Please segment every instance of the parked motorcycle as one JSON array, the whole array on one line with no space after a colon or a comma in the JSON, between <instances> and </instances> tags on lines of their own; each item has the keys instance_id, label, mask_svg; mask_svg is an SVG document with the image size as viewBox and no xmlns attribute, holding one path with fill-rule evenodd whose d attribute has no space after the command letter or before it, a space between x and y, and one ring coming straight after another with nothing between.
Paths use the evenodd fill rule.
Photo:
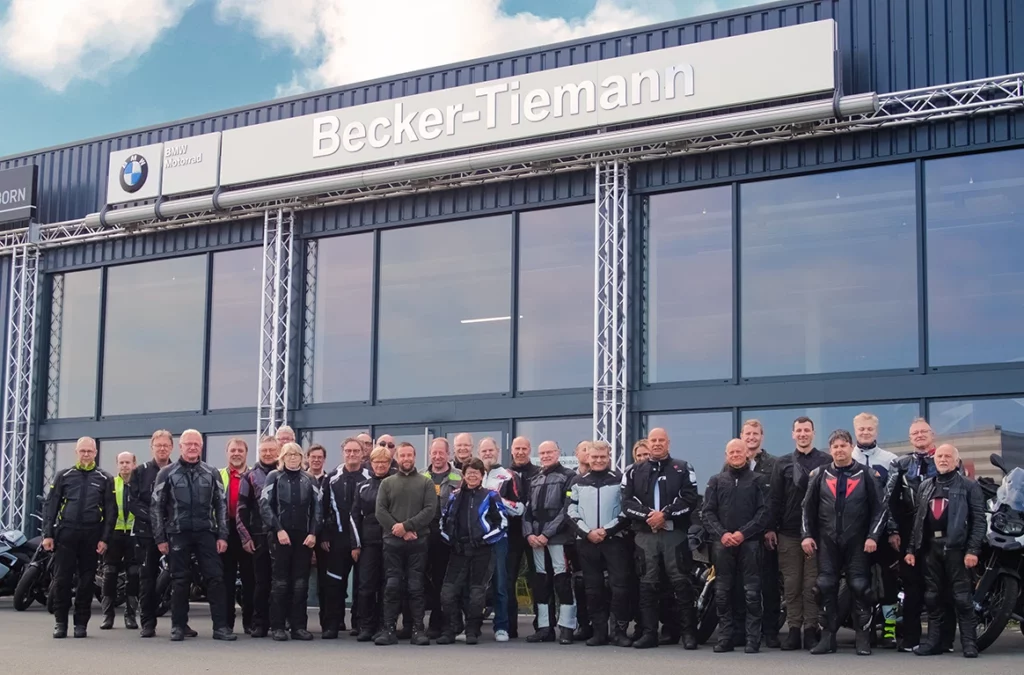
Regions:
<instances>
[{"instance_id":1,"label":"parked motorcycle","mask_svg":"<svg viewBox=\"0 0 1024 675\"><path fill-rule=\"evenodd\" d=\"M26 538L22 531L13 529L0 532L0 596L13 595L22 576L31 561L33 553L42 539L38 537L31 539Z\"/></svg>"},{"instance_id":2,"label":"parked motorcycle","mask_svg":"<svg viewBox=\"0 0 1024 675\"><path fill-rule=\"evenodd\" d=\"M992 454L989 461L1004 473L1000 486L993 491L994 482L980 482L987 499L987 512L988 530L979 566L972 570L975 582L974 604L978 620L978 649L983 650L995 642L1011 618L1021 621L1024 616L1024 599L1020 591L1021 578L1024 573L1024 469L1019 467L1007 470L1000 455Z\"/></svg>"},{"instance_id":3,"label":"parked motorcycle","mask_svg":"<svg viewBox=\"0 0 1024 675\"><path fill-rule=\"evenodd\" d=\"M38 537L30 541L36 542L32 556L29 560L15 588L13 602L16 611L26 611L35 601L45 606L49 612L53 613L52 598L53 576L55 571L54 557L53 553L42 548L42 539ZM118 579L115 605L120 606L125 602L127 580L125 572L120 572ZM102 586L104 567L102 563L98 566L93 585L93 596L98 600L102 600ZM71 595L74 595L77 584L73 582Z\"/></svg>"}]
</instances>

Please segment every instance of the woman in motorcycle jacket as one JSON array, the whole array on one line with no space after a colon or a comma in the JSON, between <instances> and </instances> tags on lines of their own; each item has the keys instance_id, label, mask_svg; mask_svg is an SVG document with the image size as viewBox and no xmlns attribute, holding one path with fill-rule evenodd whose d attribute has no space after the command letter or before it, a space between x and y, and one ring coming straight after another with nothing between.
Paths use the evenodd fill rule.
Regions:
<instances>
[{"instance_id":1,"label":"woman in motorcycle jacket","mask_svg":"<svg viewBox=\"0 0 1024 675\"><path fill-rule=\"evenodd\" d=\"M459 602L468 588L468 601L465 607L467 644L474 644L478 641L482 623L487 590L494 563L494 551L491 546L506 537L507 522L504 513L506 507L498 493L484 487L482 482L486 469L480 458L472 458L463 465L463 485L450 495L442 510L440 521L441 538L452 548L441 592L441 602L446 623L438 644L454 643L460 617Z\"/></svg>"},{"instance_id":2,"label":"woman in motorcycle jacket","mask_svg":"<svg viewBox=\"0 0 1024 675\"><path fill-rule=\"evenodd\" d=\"M282 449L279 461L279 468L268 475L260 497L260 508L263 520L270 532L270 553L272 561L272 582L270 622L274 640L285 641L289 637L285 630L286 613L290 619L291 638L301 640L310 640L314 637L306 630L307 622L306 600L312 553L322 522L321 496L317 481L303 470L303 454L299 445L289 442Z\"/></svg>"},{"instance_id":3,"label":"woman in motorcycle jacket","mask_svg":"<svg viewBox=\"0 0 1024 675\"><path fill-rule=\"evenodd\" d=\"M371 477L361 484L352 506L352 515L358 540L352 546L360 550L357 566L359 583L357 591L358 623L360 630L357 641L368 642L373 640L381 623L382 596L383 544L382 528L376 517L376 501L381 481L392 473L392 456L386 447L377 447L372 451L370 459Z\"/></svg>"}]
</instances>

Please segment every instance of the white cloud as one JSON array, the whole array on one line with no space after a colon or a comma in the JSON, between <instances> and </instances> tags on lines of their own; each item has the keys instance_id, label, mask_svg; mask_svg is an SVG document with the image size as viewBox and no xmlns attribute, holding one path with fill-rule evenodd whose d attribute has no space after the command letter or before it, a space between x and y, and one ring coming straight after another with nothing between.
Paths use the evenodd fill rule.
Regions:
<instances>
[{"instance_id":1,"label":"white cloud","mask_svg":"<svg viewBox=\"0 0 1024 675\"><path fill-rule=\"evenodd\" d=\"M277 87L280 95L344 84L637 26L717 10L720 4L712 0L597 0L592 11L581 19L544 18L528 13L508 14L497 0L218 0L220 18L226 21L240 19L251 24L258 35L284 45L311 65L295 75L290 83ZM738 0L724 0L736 5Z\"/></svg>"},{"instance_id":2,"label":"white cloud","mask_svg":"<svg viewBox=\"0 0 1024 675\"><path fill-rule=\"evenodd\" d=\"M95 79L116 64L146 52L165 30L175 26L195 0L12 0L6 12L0 19L0 62L9 70L34 78L53 90L62 91L71 81Z\"/></svg>"}]
</instances>

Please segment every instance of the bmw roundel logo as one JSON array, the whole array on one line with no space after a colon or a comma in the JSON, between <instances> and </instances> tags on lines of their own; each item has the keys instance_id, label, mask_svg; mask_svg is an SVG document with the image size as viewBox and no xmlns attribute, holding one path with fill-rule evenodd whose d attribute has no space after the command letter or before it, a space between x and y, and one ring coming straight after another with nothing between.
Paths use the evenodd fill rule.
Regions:
<instances>
[{"instance_id":1,"label":"bmw roundel logo","mask_svg":"<svg viewBox=\"0 0 1024 675\"><path fill-rule=\"evenodd\" d=\"M132 154L122 163L120 178L120 184L124 192L133 193L142 188L148 177L148 162L141 154Z\"/></svg>"}]
</instances>

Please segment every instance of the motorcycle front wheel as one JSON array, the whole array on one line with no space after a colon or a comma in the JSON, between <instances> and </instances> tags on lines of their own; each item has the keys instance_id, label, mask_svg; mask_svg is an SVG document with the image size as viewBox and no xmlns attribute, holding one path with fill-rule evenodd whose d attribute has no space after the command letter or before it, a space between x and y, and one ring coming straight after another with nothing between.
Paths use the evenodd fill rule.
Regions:
<instances>
[{"instance_id":1,"label":"motorcycle front wheel","mask_svg":"<svg viewBox=\"0 0 1024 675\"><path fill-rule=\"evenodd\" d=\"M38 565L30 564L24 571L16 587L13 598L13 604L16 611L24 611L30 607L35 599L35 586L40 576L42 571Z\"/></svg>"},{"instance_id":2,"label":"motorcycle front wheel","mask_svg":"<svg viewBox=\"0 0 1024 675\"><path fill-rule=\"evenodd\" d=\"M975 609L978 621L977 631L977 644L979 651L983 651L994 643L1004 629L1012 615L1020 590L1018 580L1009 574L1002 574L993 583L980 606L976 604Z\"/></svg>"}]
</instances>

